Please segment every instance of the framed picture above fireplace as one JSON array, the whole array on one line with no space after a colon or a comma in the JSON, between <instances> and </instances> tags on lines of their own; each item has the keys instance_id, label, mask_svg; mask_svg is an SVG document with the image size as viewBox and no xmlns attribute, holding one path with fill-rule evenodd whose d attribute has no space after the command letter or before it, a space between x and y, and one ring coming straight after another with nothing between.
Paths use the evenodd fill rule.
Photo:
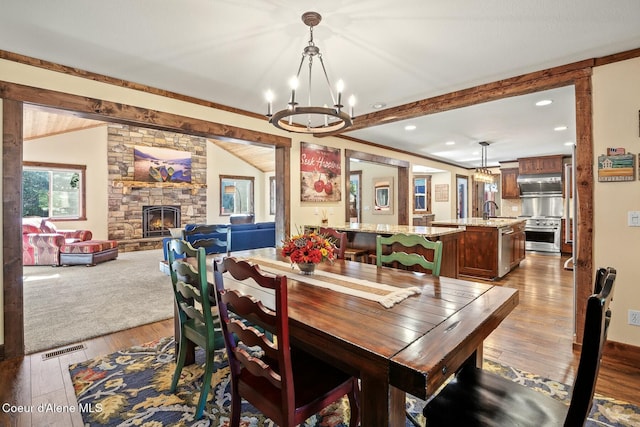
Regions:
<instances>
[{"instance_id":1,"label":"framed picture above fireplace","mask_svg":"<svg viewBox=\"0 0 640 427\"><path fill-rule=\"evenodd\" d=\"M163 148L143 146L134 146L134 180L141 182L174 182L191 183L191 152Z\"/></svg>"}]
</instances>

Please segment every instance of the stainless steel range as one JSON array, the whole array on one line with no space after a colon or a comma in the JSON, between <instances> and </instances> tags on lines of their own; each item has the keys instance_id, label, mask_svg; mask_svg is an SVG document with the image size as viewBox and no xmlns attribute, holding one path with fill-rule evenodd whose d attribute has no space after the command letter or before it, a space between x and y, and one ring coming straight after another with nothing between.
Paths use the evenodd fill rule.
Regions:
<instances>
[{"instance_id":1,"label":"stainless steel range","mask_svg":"<svg viewBox=\"0 0 640 427\"><path fill-rule=\"evenodd\" d=\"M562 181L560 173L550 175L522 175L518 177L518 183L520 188L522 204L522 213L521 217L526 218L525 229L525 250L559 253L561 245L561 220L563 212Z\"/></svg>"},{"instance_id":2,"label":"stainless steel range","mask_svg":"<svg viewBox=\"0 0 640 427\"><path fill-rule=\"evenodd\" d=\"M525 245L526 250L546 252L552 252L559 253L561 244L561 218L547 217L539 217L535 218L531 217L526 219L525 228L525 234L526 238Z\"/></svg>"}]
</instances>

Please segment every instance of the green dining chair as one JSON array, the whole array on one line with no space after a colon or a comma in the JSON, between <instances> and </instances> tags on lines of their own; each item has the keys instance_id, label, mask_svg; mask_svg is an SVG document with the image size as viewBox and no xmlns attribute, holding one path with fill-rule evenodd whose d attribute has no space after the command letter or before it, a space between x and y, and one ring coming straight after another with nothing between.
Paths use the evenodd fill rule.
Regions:
<instances>
[{"instance_id":1,"label":"green dining chair","mask_svg":"<svg viewBox=\"0 0 640 427\"><path fill-rule=\"evenodd\" d=\"M442 241L431 241L420 235L411 235L399 233L388 237L384 237L380 235L376 235L376 265L380 267L385 264L396 262L408 267L410 266L419 265L426 269L431 271L433 276L439 277L442 257ZM433 260L428 260L419 253L409 253L397 249L397 244L408 249L418 247L433 251ZM385 247L391 247L391 252L385 251Z\"/></svg>"},{"instance_id":2,"label":"green dining chair","mask_svg":"<svg viewBox=\"0 0 640 427\"><path fill-rule=\"evenodd\" d=\"M167 243L168 262L173 289L180 334L176 367L172 380L170 391L175 392L186 359L188 340L205 350L205 371L199 399L195 414L195 420L202 416L209 392L214 366L214 350L224 348L224 340L217 311L212 312L212 304L215 308L215 298L210 291L206 273L206 254L204 246L195 250L188 242L178 239L171 239ZM188 258L195 258L195 266L189 262Z\"/></svg>"}]
</instances>

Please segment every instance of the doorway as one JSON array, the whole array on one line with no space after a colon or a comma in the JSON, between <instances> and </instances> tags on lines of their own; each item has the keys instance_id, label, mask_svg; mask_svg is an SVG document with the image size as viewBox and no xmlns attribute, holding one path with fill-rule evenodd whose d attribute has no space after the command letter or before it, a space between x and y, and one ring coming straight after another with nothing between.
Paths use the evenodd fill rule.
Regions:
<instances>
[{"instance_id":1,"label":"doorway","mask_svg":"<svg viewBox=\"0 0 640 427\"><path fill-rule=\"evenodd\" d=\"M460 175L456 175L456 218L459 219L463 218L467 218L468 214L467 210L468 200L468 177Z\"/></svg>"},{"instance_id":2,"label":"doorway","mask_svg":"<svg viewBox=\"0 0 640 427\"><path fill-rule=\"evenodd\" d=\"M362 216L362 171L350 171L349 202L349 215L348 219L350 223L360 223Z\"/></svg>"}]
</instances>

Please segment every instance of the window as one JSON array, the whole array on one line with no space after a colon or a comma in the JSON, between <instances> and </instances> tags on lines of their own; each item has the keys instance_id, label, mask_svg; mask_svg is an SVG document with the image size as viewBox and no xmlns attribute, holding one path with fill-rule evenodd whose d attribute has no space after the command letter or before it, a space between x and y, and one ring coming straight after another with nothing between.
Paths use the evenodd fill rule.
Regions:
<instances>
[{"instance_id":1,"label":"window","mask_svg":"<svg viewBox=\"0 0 640 427\"><path fill-rule=\"evenodd\" d=\"M414 209L414 213L431 213L431 175L414 175L413 182Z\"/></svg>"},{"instance_id":2,"label":"window","mask_svg":"<svg viewBox=\"0 0 640 427\"><path fill-rule=\"evenodd\" d=\"M234 214L254 214L254 177L220 175L221 210L220 215L224 216Z\"/></svg>"},{"instance_id":3,"label":"window","mask_svg":"<svg viewBox=\"0 0 640 427\"><path fill-rule=\"evenodd\" d=\"M62 220L66 219L71 220L86 219L85 206L85 176L86 166L78 165L24 162L22 182L23 190L23 217L36 216Z\"/></svg>"}]
</instances>

